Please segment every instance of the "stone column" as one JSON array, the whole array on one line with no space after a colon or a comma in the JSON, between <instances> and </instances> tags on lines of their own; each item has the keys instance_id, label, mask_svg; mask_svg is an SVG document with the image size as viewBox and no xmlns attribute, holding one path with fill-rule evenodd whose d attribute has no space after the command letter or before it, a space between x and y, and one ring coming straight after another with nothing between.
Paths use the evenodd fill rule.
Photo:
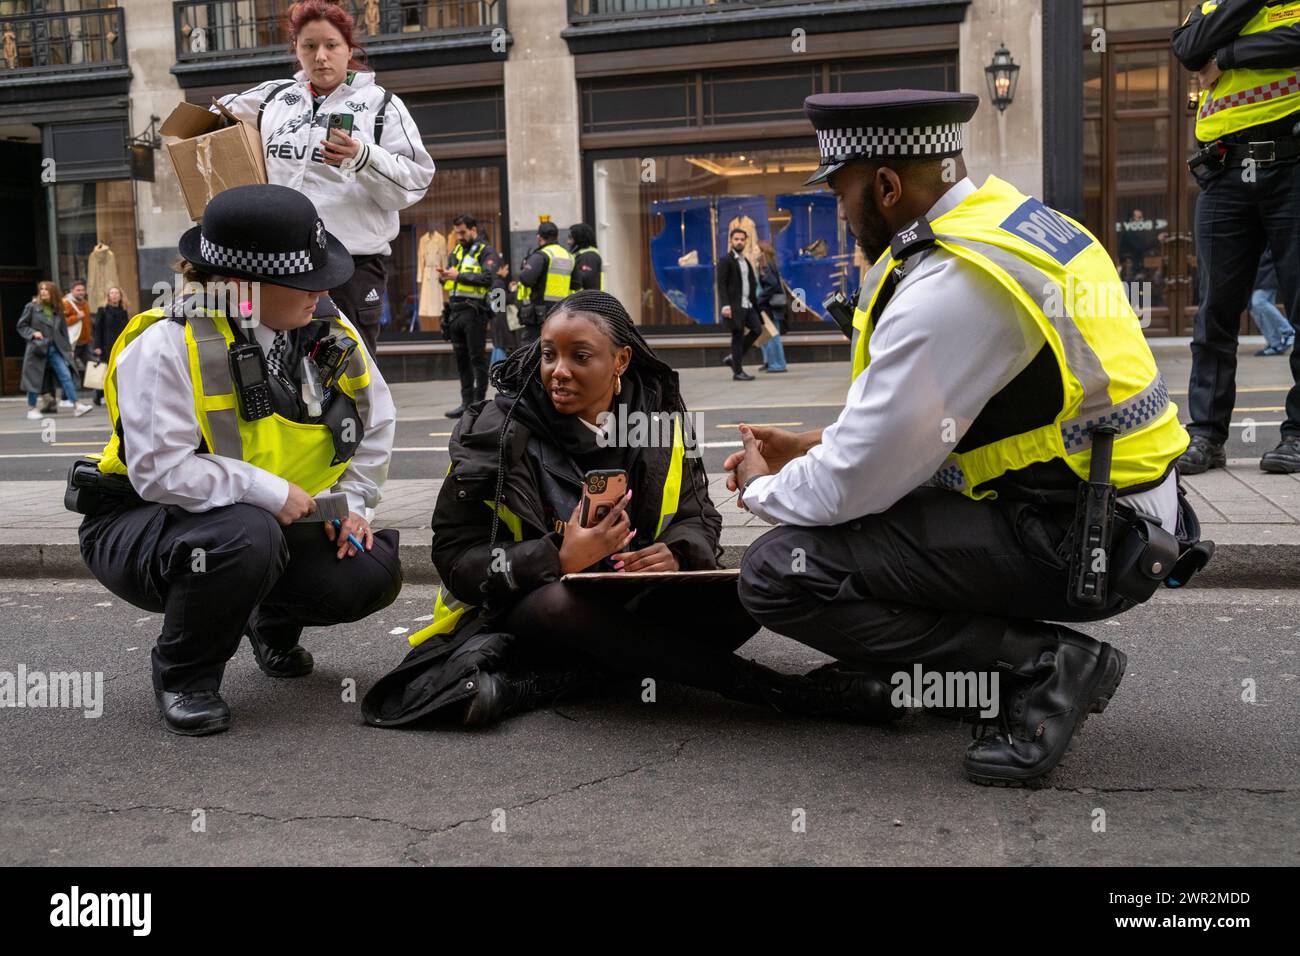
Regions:
<instances>
[{"instance_id":1,"label":"stone column","mask_svg":"<svg viewBox=\"0 0 1300 956\"><path fill-rule=\"evenodd\" d=\"M981 95L981 107L966 132L965 156L968 169L977 186L993 173L1028 194L1041 197L1043 188L1042 73L1042 23L1041 0L973 0L960 30L959 67L959 89ZM991 102L984 68L992 62L994 53L1003 43L1021 67L1015 101L1001 114Z\"/></svg>"},{"instance_id":2,"label":"stone column","mask_svg":"<svg viewBox=\"0 0 1300 956\"><path fill-rule=\"evenodd\" d=\"M582 218L582 176L579 145L579 103L574 61L560 32L567 24L566 0L531 0L510 5L508 27L514 41L504 68L504 89L507 135L507 157L511 242L516 267L523 252L534 244L539 217L546 213L560 229L560 243L566 242L565 229Z\"/></svg>"}]
</instances>

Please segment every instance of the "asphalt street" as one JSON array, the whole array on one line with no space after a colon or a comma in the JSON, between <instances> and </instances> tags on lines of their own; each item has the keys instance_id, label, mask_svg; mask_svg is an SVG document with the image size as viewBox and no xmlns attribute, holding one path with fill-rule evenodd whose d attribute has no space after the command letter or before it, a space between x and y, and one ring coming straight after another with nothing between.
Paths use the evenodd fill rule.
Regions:
<instances>
[{"instance_id":1,"label":"asphalt street","mask_svg":"<svg viewBox=\"0 0 1300 956\"><path fill-rule=\"evenodd\" d=\"M753 383L731 383L726 369L685 369L681 374L688 407L701 416L705 465L710 473L721 472L724 459L740 444L736 427L741 421L804 430L832 424L840 412L848 383L846 363L810 363L792 365L788 375L770 376L754 370L761 380ZM62 479L73 456L101 450L108 433L108 415L102 407L78 419L67 409L45 421L27 421L25 399L0 399L0 480ZM448 466L446 447L455 422L445 417L445 410L458 403L456 383L441 381L393 385L399 416L390 476L399 480L442 477ZM1243 345L1237 402L1227 452L1229 458L1256 457L1276 445L1291 377L1286 357L1257 358ZM1161 347L1155 353L1183 420L1187 421L1186 386L1190 362L1182 348Z\"/></svg>"},{"instance_id":2,"label":"asphalt street","mask_svg":"<svg viewBox=\"0 0 1300 956\"><path fill-rule=\"evenodd\" d=\"M1030 791L979 788L964 781L959 760L969 739L968 727L915 712L893 730L791 719L662 682L653 703L642 702L639 682L515 718L489 731L368 729L344 691L351 680L363 691L404 653L404 637L430 610L430 588L408 586L394 606L364 623L306 633L318 669L304 680L276 681L259 674L246 644L230 664L223 689L235 712L233 731L207 739L178 738L162 729L150 692L148 656L160 619L124 604L91 581L0 581L0 670L103 672L103 716L88 719L78 710L0 708L0 864L963 864L1300 864L1300 619L1297 592L1164 591L1152 604L1087 629L1129 653L1128 673L1106 713L1092 718L1048 788ZM814 652L764 631L743 652L788 671L802 671L823 660Z\"/></svg>"}]
</instances>

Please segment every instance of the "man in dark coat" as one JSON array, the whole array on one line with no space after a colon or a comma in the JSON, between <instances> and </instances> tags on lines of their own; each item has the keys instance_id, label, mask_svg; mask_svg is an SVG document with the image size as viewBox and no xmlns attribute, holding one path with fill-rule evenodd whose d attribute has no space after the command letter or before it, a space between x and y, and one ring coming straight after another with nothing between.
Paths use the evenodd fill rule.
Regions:
<instances>
[{"instance_id":1,"label":"man in dark coat","mask_svg":"<svg viewBox=\"0 0 1300 956\"><path fill-rule=\"evenodd\" d=\"M751 381L754 377L744 372L742 365L744 354L760 336L762 328L757 299L759 280L753 267L743 253L748 237L745 230L736 227L730 234L730 252L718 260L716 267L716 278L722 317L731 328L731 353L723 362L731 366L734 380Z\"/></svg>"}]
</instances>

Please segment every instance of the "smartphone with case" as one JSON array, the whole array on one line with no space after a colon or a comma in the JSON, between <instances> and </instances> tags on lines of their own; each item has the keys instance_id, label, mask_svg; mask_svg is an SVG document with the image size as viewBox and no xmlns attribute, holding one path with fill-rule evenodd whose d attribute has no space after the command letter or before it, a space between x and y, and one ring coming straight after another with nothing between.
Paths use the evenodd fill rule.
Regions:
<instances>
[{"instance_id":1,"label":"smartphone with case","mask_svg":"<svg viewBox=\"0 0 1300 956\"><path fill-rule=\"evenodd\" d=\"M335 130L341 130L351 136L353 129L353 115L348 113L332 113L329 117L327 127L327 138L332 142L341 144L342 141L334 136Z\"/></svg>"},{"instance_id":2,"label":"smartphone with case","mask_svg":"<svg viewBox=\"0 0 1300 956\"><path fill-rule=\"evenodd\" d=\"M584 476L580 521L582 527L589 528L605 518L627 491L627 472L622 469L598 469L589 471Z\"/></svg>"}]
</instances>

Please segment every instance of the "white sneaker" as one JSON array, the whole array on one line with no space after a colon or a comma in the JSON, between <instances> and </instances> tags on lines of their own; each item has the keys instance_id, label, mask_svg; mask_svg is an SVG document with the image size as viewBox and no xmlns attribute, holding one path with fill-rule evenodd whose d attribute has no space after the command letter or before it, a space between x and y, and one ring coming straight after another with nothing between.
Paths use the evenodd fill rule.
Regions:
<instances>
[{"instance_id":1,"label":"white sneaker","mask_svg":"<svg viewBox=\"0 0 1300 956\"><path fill-rule=\"evenodd\" d=\"M88 413L93 410L93 406L85 403L77 403L74 413L75 417L80 417Z\"/></svg>"},{"instance_id":2,"label":"white sneaker","mask_svg":"<svg viewBox=\"0 0 1300 956\"><path fill-rule=\"evenodd\" d=\"M26 416L28 420L40 420L45 417L44 413L34 408L28 411Z\"/></svg>"},{"instance_id":3,"label":"white sneaker","mask_svg":"<svg viewBox=\"0 0 1300 956\"><path fill-rule=\"evenodd\" d=\"M73 402L69 400L64 399L59 401L58 407L63 408L73 408Z\"/></svg>"}]
</instances>

